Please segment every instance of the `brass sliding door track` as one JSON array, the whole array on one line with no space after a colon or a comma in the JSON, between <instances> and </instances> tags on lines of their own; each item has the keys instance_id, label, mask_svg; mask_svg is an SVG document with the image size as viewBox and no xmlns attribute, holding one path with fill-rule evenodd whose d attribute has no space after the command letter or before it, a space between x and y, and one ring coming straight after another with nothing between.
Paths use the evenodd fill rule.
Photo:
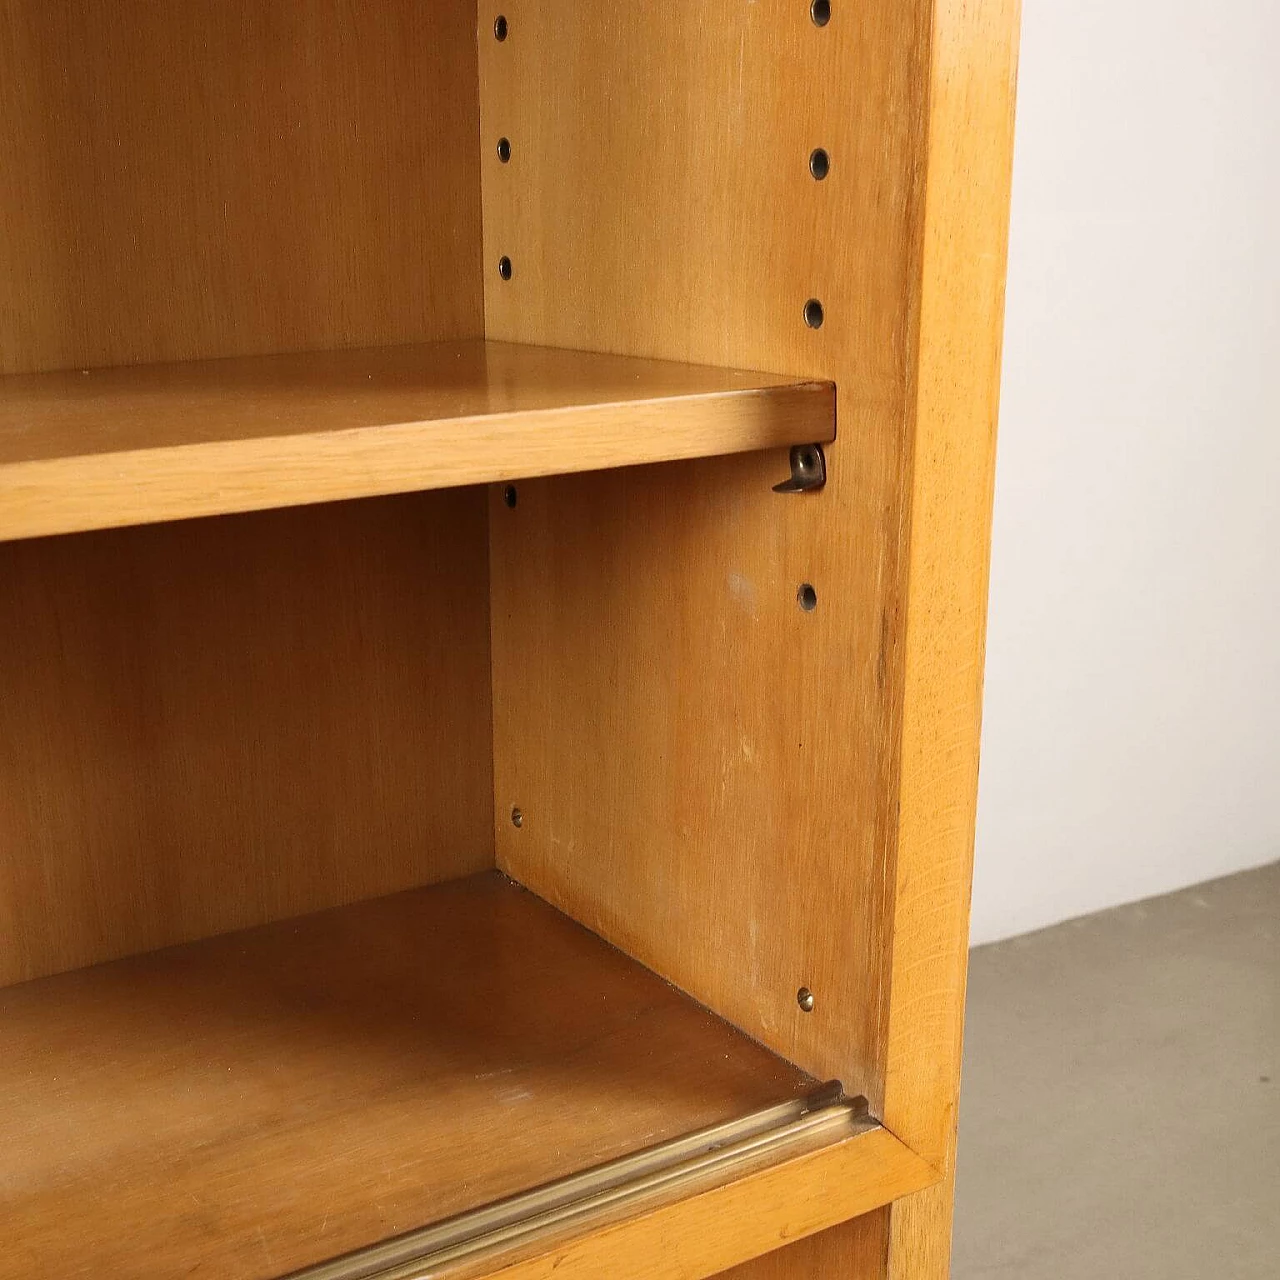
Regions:
<instances>
[{"instance_id":1,"label":"brass sliding door track","mask_svg":"<svg viewBox=\"0 0 1280 1280\"><path fill-rule=\"evenodd\" d=\"M677 1197L682 1190L729 1181L737 1175L876 1127L863 1098L845 1099L838 1083L831 1083L805 1096L684 1136L320 1264L294 1272L281 1280L429 1280L485 1256L515 1250L547 1234L585 1228L594 1221L624 1216L654 1202Z\"/></svg>"}]
</instances>

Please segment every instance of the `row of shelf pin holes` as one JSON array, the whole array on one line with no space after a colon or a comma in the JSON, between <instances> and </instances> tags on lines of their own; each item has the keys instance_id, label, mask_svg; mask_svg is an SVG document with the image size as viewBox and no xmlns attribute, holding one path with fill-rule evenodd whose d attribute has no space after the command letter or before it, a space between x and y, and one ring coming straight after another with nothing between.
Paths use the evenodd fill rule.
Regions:
<instances>
[{"instance_id":1,"label":"row of shelf pin holes","mask_svg":"<svg viewBox=\"0 0 1280 1280\"><path fill-rule=\"evenodd\" d=\"M811 152L809 163L810 172L815 181L824 181L830 172L831 164L829 153L820 146ZM810 14L813 24L820 28L825 27L831 19L831 0L811 0ZM805 303L804 313L805 323L812 329L821 328L825 317L822 303L817 299L810 299ZM817 606L817 591L810 583L803 583L797 591L797 603L804 612L812 612ZM802 1012L808 1014L814 1011L816 1003L814 993L806 986L801 986L796 994L797 1003Z\"/></svg>"},{"instance_id":2,"label":"row of shelf pin holes","mask_svg":"<svg viewBox=\"0 0 1280 1280\"><path fill-rule=\"evenodd\" d=\"M824 148L816 148L811 153L809 161L810 172L815 181L824 181L830 173L830 155ZM821 327L825 318L821 300L811 298L806 302L803 313L806 325L815 330ZM831 0L811 0L810 11L811 21L819 28L826 26L831 18ZM817 591L811 583L805 582L797 590L797 604L804 613L813 612L817 606ZM809 987L801 986L796 996L798 1006L805 1013L812 1013L817 1002ZM497 15L494 24L494 36L499 43L505 41L509 33L509 23L505 15ZM503 135L498 141L496 149L499 161L503 164L509 163L512 150L510 140ZM499 259L498 270L501 280L508 281L513 277L511 257L504 255ZM503 491L503 501L508 508L514 509L519 501L515 485L506 485ZM518 806L512 806L510 813L511 824L517 829L523 828L524 814Z\"/></svg>"},{"instance_id":3,"label":"row of shelf pin holes","mask_svg":"<svg viewBox=\"0 0 1280 1280\"><path fill-rule=\"evenodd\" d=\"M494 20L494 37L499 42L505 41L509 33L509 23L505 15L499 14ZM505 282L511 280L513 273L512 259L507 255L502 255L498 262L498 275ZM497 151L500 162L504 164L509 163L511 156L511 144L508 138L504 136L498 140Z\"/></svg>"},{"instance_id":4,"label":"row of shelf pin holes","mask_svg":"<svg viewBox=\"0 0 1280 1280\"><path fill-rule=\"evenodd\" d=\"M824 181L830 173L831 163L829 154L824 148L818 147L811 152L809 162L810 173L814 180L820 182ZM825 317L822 303L815 297L806 302L804 309L805 323L812 329L821 328ZM831 0L811 0L810 14L813 24L820 28L825 27L831 19ZM802 611L811 612L817 608L817 593L812 584L805 582L797 590L797 601ZM816 1005L816 997L807 985L803 985L797 990L796 998L799 1009L806 1014L812 1014Z\"/></svg>"},{"instance_id":5,"label":"row of shelf pin holes","mask_svg":"<svg viewBox=\"0 0 1280 1280\"><path fill-rule=\"evenodd\" d=\"M829 174L831 165L829 153L820 146L811 152L809 162L810 173L816 181L824 181ZM804 321L809 328L816 330L822 327L825 319L824 306L818 298L811 298L806 301L803 311ZM827 26L831 18L831 0L811 0L810 14L813 24L819 28ZM509 33L509 22L505 15L499 14L494 20L494 37L499 42L505 42ZM513 264L510 256L504 254L498 260L498 274L504 282L512 280ZM504 136L498 139L496 150L500 162L506 164L510 162L512 149L509 138Z\"/></svg>"}]
</instances>

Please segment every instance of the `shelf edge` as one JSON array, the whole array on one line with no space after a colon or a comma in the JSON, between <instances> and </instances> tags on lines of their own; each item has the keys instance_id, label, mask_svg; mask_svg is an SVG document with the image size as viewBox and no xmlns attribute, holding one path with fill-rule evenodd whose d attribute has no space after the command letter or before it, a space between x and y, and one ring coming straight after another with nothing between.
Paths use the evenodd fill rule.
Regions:
<instances>
[{"instance_id":1,"label":"shelf edge","mask_svg":"<svg viewBox=\"0 0 1280 1280\"><path fill-rule=\"evenodd\" d=\"M411 492L756 451L834 439L835 395L832 384L799 380L793 384L638 401L624 406L601 404L350 428L323 432L216 441L16 462L0 467L0 541Z\"/></svg>"},{"instance_id":2,"label":"shelf edge","mask_svg":"<svg viewBox=\"0 0 1280 1280\"><path fill-rule=\"evenodd\" d=\"M598 1230L556 1243L534 1256L483 1270L420 1272L411 1280L600 1280L705 1280L738 1265L892 1203L940 1180L940 1174L874 1120L843 1139L730 1181L638 1213L620 1222L602 1224Z\"/></svg>"},{"instance_id":3,"label":"shelf edge","mask_svg":"<svg viewBox=\"0 0 1280 1280\"><path fill-rule=\"evenodd\" d=\"M867 1115L865 1099L846 1100L835 1083L808 1096L660 1145L449 1221L291 1274L285 1280L533 1280L604 1274L617 1277L704 1276L881 1205L922 1186L937 1175ZM749 1231L719 1234L706 1228L745 1197L737 1209ZM676 1239L716 1255L703 1266L671 1246ZM636 1237L655 1232L661 1237L661 1253L649 1252ZM757 1248L760 1228L774 1236Z\"/></svg>"}]
</instances>

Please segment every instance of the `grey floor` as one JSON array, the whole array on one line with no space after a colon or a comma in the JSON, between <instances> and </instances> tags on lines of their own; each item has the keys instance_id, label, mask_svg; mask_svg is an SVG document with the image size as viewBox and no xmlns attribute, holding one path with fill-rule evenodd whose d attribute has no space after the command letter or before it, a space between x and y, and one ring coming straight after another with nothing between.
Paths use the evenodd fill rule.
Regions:
<instances>
[{"instance_id":1,"label":"grey floor","mask_svg":"<svg viewBox=\"0 0 1280 1280\"><path fill-rule=\"evenodd\" d=\"M960 1128L953 1280L1276 1280L1280 1275L1280 868L1279 864L976 950L972 956Z\"/></svg>"}]
</instances>

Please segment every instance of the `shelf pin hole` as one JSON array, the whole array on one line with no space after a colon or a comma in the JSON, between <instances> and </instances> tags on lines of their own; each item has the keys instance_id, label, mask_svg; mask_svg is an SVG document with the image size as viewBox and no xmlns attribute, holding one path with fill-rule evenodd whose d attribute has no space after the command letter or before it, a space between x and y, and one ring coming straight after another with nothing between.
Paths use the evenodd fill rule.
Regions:
<instances>
[{"instance_id":1,"label":"shelf pin hole","mask_svg":"<svg viewBox=\"0 0 1280 1280\"><path fill-rule=\"evenodd\" d=\"M504 255L499 259L498 266L498 272L502 280L508 281L512 278L513 270L512 262L509 256Z\"/></svg>"},{"instance_id":2,"label":"shelf pin hole","mask_svg":"<svg viewBox=\"0 0 1280 1280\"><path fill-rule=\"evenodd\" d=\"M503 501L507 507L513 509L517 506L518 493L515 485L506 485L503 490Z\"/></svg>"},{"instance_id":3,"label":"shelf pin hole","mask_svg":"<svg viewBox=\"0 0 1280 1280\"><path fill-rule=\"evenodd\" d=\"M499 139L496 150L498 157L501 163L505 164L509 162L511 157L511 144L508 138L503 137Z\"/></svg>"},{"instance_id":4,"label":"shelf pin hole","mask_svg":"<svg viewBox=\"0 0 1280 1280\"><path fill-rule=\"evenodd\" d=\"M816 1002L814 995L810 989L806 987L801 987L797 994L797 1002L801 1010L806 1013L810 1013L814 1010Z\"/></svg>"},{"instance_id":5,"label":"shelf pin hole","mask_svg":"<svg viewBox=\"0 0 1280 1280\"><path fill-rule=\"evenodd\" d=\"M511 821L513 826L518 829L522 827L524 818L522 811L518 806L511 809Z\"/></svg>"},{"instance_id":6,"label":"shelf pin hole","mask_svg":"<svg viewBox=\"0 0 1280 1280\"><path fill-rule=\"evenodd\" d=\"M498 15L495 20L494 25L494 34L497 41L501 42L506 40L508 35L508 19L503 15Z\"/></svg>"},{"instance_id":7,"label":"shelf pin hole","mask_svg":"<svg viewBox=\"0 0 1280 1280\"><path fill-rule=\"evenodd\" d=\"M829 153L823 148L817 148L810 155L809 166L812 177L819 182L825 180L830 171L830 160Z\"/></svg>"},{"instance_id":8,"label":"shelf pin hole","mask_svg":"<svg viewBox=\"0 0 1280 1280\"><path fill-rule=\"evenodd\" d=\"M813 612L817 606L817 592L813 585L806 582L799 587L797 593L797 600L802 612Z\"/></svg>"},{"instance_id":9,"label":"shelf pin hole","mask_svg":"<svg viewBox=\"0 0 1280 1280\"><path fill-rule=\"evenodd\" d=\"M831 5L830 0L812 0L810 8L811 19L815 26L823 27L829 23L831 16Z\"/></svg>"},{"instance_id":10,"label":"shelf pin hole","mask_svg":"<svg viewBox=\"0 0 1280 1280\"><path fill-rule=\"evenodd\" d=\"M822 327L825 317L823 305L819 300L811 298L806 303L804 309L804 319L809 328L817 330Z\"/></svg>"}]
</instances>

